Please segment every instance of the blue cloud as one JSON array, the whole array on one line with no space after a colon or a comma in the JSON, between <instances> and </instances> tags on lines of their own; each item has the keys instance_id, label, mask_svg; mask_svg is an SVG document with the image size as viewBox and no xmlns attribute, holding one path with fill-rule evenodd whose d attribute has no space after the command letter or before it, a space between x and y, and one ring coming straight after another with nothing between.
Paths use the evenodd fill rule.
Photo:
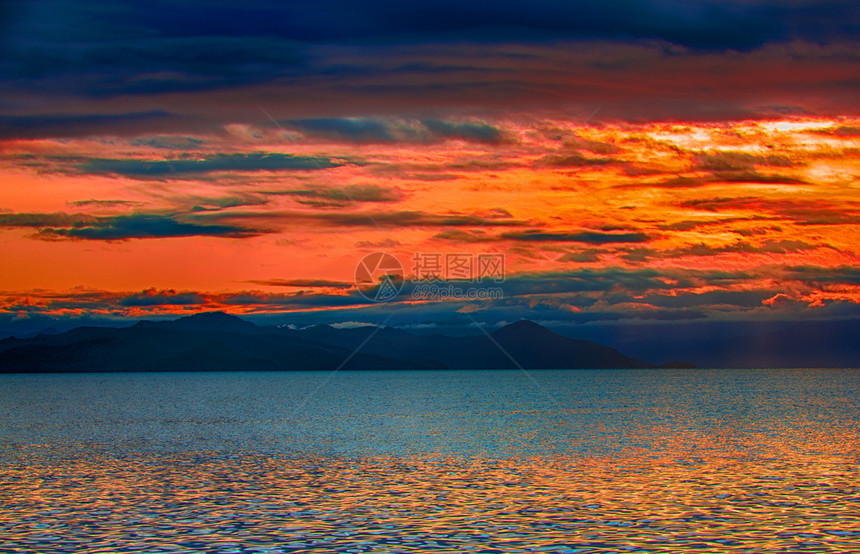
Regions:
<instances>
[{"instance_id":1,"label":"blue cloud","mask_svg":"<svg viewBox=\"0 0 860 554\"><path fill-rule=\"evenodd\" d=\"M136 238L156 238L202 236L227 237L243 237L257 234L250 230L228 225L203 225L181 222L168 215L132 214L98 218L94 221L63 228L46 227L41 229L38 236L45 239L70 238L93 240L122 240Z\"/></svg>"},{"instance_id":2,"label":"blue cloud","mask_svg":"<svg viewBox=\"0 0 860 554\"><path fill-rule=\"evenodd\" d=\"M497 142L501 139L502 135L501 131L495 127L484 123L460 123L437 120L424 120L422 123L433 133L440 137L479 142L493 143Z\"/></svg>"},{"instance_id":3,"label":"blue cloud","mask_svg":"<svg viewBox=\"0 0 860 554\"><path fill-rule=\"evenodd\" d=\"M155 178L222 171L248 171L307 170L324 169L341 166L344 162L336 162L327 157L297 156L289 154L259 152L247 154L214 154L199 158L182 158L170 160L111 159L95 158L78 165L78 169L86 173L107 173L134 177Z\"/></svg>"},{"instance_id":4,"label":"blue cloud","mask_svg":"<svg viewBox=\"0 0 860 554\"><path fill-rule=\"evenodd\" d=\"M380 121L367 118L319 118L317 119L304 119L287 121L286 124L309 135L335 140L365 143L383 143L392 142L396 140L388 125Z\"/></svg>"},{"instance_id":5,"label":"blue cloud","mask_svg":"<svg viewBox=\"0 0 860 554\"><path fill-rule=\"evenodd\" d=\"M177 120L178 116L162 110L113 114L87 114L81 115L59 114L25 115L0 115L0 139L13 138L41 138L79 136L98 134L113 134L131 131L137 127L162 123L169 120Z\"/></svg>"}]
</instances>

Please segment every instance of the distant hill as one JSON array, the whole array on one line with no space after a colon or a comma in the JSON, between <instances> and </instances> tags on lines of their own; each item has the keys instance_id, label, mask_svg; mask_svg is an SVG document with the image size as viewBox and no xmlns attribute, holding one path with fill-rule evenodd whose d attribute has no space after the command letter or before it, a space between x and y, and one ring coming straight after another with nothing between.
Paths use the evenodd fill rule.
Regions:
<instances>
[{"instance_id":1,"label":"distant hill","mask_svg":"<svg viewBox=\"0 0 860 554\"><path fill-rule=\"evenodd\" d=\"M126 328L83 327L54 335L43 334L28 338L10 338L0 341L0 372L167 371L265 370L386 369L496 369L521 367L531 369L617 368L649 368L654 366L597 343L563 337L533 322L522 321L508 325L489 335L450 337L439 335L415 335L393 328L364 327L347 329L319 326L299 330L259 326L220 311L180 318L174 321L142 322Z\"/></svg>"}]
</instances>

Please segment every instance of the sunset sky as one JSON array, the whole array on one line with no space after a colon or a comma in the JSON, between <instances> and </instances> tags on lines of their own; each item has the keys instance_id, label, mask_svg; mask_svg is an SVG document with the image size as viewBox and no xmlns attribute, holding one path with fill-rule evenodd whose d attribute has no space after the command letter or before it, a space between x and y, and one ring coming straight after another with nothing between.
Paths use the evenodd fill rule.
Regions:
<instances>
[{"instance_id":1,"label":"sunset sky","mask_svg":"<svg viewBox=\"0 0 860 554\"><path fill-rule=\"evenodd\" d=\"M0 312L4 325L32 321L124 320L217 310L283 323L379 323L418 327L478 322L494 325L526 317L545 324L621 321L784 320L860 317L860 6L857 2L789 0L562 2L249 2L206 2L5 2L0 10ZM356 264L371 252L390 252L412 276L415 254L504 254L503 298L461 301L412 300L406 293L386 303L370 303L354 286Z\"/></svg>"}]
</instances>

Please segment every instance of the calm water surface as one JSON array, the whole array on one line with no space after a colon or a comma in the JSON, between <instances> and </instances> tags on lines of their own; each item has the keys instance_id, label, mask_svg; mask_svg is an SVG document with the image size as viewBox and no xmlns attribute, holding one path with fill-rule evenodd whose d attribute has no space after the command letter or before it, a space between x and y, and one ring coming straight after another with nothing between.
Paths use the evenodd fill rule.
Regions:
<instances>
[{"instance_id":1,"label":"calm water surface","mask_svg":"<svg viewBox=\"0 0 860 554\"><path fill-rule=\"evenodd\" d=\"M618 370L592 371L359 372L0 375L0 552L860 552L860 372L852 370Z\"/></svg>"}]
</instances>

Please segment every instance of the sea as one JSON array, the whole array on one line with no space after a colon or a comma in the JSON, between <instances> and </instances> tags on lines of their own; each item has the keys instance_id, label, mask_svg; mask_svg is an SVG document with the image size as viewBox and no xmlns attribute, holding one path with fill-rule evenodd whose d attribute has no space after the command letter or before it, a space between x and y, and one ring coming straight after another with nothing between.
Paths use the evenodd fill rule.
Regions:
<instances>
[{"instance_id":1,"label":"sea","mask_svg":"<svg viewBox=\"0 0 860 554\"><path fill-rule=\"evenodd\" d=\"M771 369L749 370L659 369L655 370L407 371L0 374L0 552L363 553L443 552L447 553L860 552L860 371L849 369Z\"/></svg>"}]
</instances>

